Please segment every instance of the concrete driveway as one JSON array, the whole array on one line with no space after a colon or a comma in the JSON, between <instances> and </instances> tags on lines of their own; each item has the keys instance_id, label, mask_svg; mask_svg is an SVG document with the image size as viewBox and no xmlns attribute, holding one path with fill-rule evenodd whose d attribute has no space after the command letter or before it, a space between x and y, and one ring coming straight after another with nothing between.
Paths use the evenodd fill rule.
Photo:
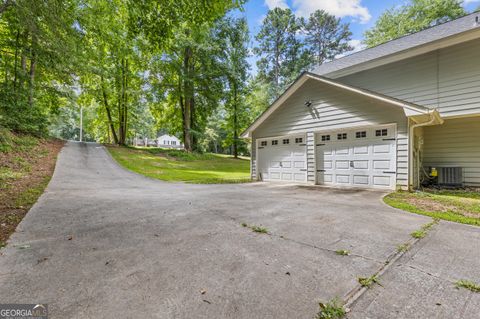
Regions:
<instances>
[{"instance_id":1,"label":"concrete driveway","mask_svg":"<svg viewBox=\"0 0 480 319\"><path fill-rule=\"evenodd\" d=\"M368 277L384 267L386 262L396 255L398 245L410 239L410 233L432 219L395 210L382 203L380 192L262 184L216 185L197 185L166 183L146 178L123 170L111 159L102 146L95 144L68 143L59 156L54 176L46 192L26 216L0 257L0 303L48 303L52 318L314 318L320 301L328 301L334 297L347 298L358 289L357 277ZM353 318L478 318L479 294L454 288L454 281L460 279L478 280L480 276L480 233L478 228L442 222L409 252L391 264L380 279L382 285L370 289L353 303L349 315ZM240 224L265 226L270 234L256 233ZM334 252L340 249L352 251L350 256L340 256ZM418 307L424 309L423 313L414 311ZM440 299L431 297L436 292Z\"/></svg>"}]
</instances>

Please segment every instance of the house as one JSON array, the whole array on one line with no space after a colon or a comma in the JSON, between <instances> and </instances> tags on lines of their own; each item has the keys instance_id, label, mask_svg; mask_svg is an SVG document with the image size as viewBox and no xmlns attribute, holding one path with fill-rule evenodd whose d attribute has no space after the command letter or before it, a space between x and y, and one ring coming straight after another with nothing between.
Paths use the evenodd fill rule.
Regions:
<instances>
[{"instance_id":1,"label":"house","mask_svg":"<svg viewBox=\"0 0 480 319\"><path fill-rule=\"evenodd\" d=\"M467 186L480 186L480 14L471 14L464 17L328 62L300 75L296 80L242 135L252 141L251 177L256 180L351 186L366 188L404 189L417 187L426 178L457 181Z\"/></svg>"},{"instance_id":2,"label":"house","mask_svg":"<svg viewBox=\"0 0 480 319\"><path fill-rule=\"evenodd\" d=\"M157 138L157 145L158 147L169 148L183 148L183 144L181 142L177 137L165 134Z\"/></svg>"}]
</instances>

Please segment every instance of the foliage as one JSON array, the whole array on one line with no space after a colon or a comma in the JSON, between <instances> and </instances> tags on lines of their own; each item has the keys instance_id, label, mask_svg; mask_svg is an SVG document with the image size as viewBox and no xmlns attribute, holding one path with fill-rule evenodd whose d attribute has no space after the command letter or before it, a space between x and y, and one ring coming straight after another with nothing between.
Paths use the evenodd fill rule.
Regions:
<instances>
[{"instance_id":1,"label":"foliage","mask_svg":"<svg viewBox=\"0 0 480 319\"><path fill-rule=\"evenodd\" d=\"M480 293L480 285L468 280L460 280L455 283L457 288L464 288L476 293Z\"/></svg>"},{"instance_id":2,"label":"foliage","mask_svg":"<svg viewBox=\"0 0 480 319\"><path fill-rule=\"evenodd\" d=\"M301 69L305 68L306 64L308 63L302 54L303 46L297 35L300 29L300 24L298 20L290 9L282 9L278 7L269 11L264 19L260 30L256 36L258 46L254 48L254 53L262 57L257 62L259 77L263 82L271 83L269 89L270 101L278 97L285 87L298 76Z\"/></svg>"},{"instance_id":3,"label":"foliage","mask_svg":"<svg viewBox=\"0 0 480 319\"><path fill-rule=\"evenodd\" d=\"M235 159L229 156L214 154L201 154L176 150L170 150L117 147L112 146L107 148L115 160L120 164L126 168L137 173L153 178L168 181L178 181L190 183L200 183L204 184L219 183L233 183L246 182L250 181L249 166L249 159Z\"/></svg>"},{"instance_id":4,"label":"foliage","mask_svg":"<svg viewBox=\"0 0 480 319\"><path fill-rule=\"evenodd\" d=\"M343 304L340 299L336 298L335 298L330 301L324 304L325 303L319 303L320 309L316 317L316 319L340 319L344 317L346 313L345 309L343 308Z\"/></svg>"},{"instance_id":5,"label":"foliage","mask_svg":"<svg viewBox=\"0 0 480 319\"><path fill-rule=\"evenodd\" d=\"M378 278L375 276L377 275L373 275L369 277L362 277L358 278L358 281L362 287L369 287L375 283L378 283Z\"/></svg>"},{"instance_id":6,"label":"foliage","mask_svg":"<svg viewBox=\"0 0 480 319\"><path fill-rule=\"evenodd\" d=\"M340 19L322 10L317 10L311 14L307 21L302 18L301 23L303 31L305 34L305 42L307 46L312 60L311 63L321 64L353 49L349 44L352 34L349 28L349 24L342 24Z\"/></svg>"},{"instance_id":7,"label":"foliage","mask_svg":"<svg viewBox=\"0 0 480 319\"><path fill-rule=\"evenodd\" d=\"M365 37L364 42L369 48L380 44L400 37L406 35L458 18L466 14L465 10L462 6L462 1L456 0L410 0L408 3L398 7L393 7L384 12L378 19L373 28L365 32Z\"/></svg>"}]
</instances>

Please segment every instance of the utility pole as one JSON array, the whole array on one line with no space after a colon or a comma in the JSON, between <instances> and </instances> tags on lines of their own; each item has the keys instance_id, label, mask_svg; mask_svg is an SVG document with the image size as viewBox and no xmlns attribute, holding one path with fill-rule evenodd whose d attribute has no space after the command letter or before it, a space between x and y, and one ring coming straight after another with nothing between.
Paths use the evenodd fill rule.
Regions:
<instances>
[{"instance_id":1,"label":"utility pole","mask_svg":"<svg viewBox=\"0 0 480 319\"><path fill-rule=\"evenodd\" d=\"M83 128L83 106L81 106L80 109L80 132L79 141L82 142Z\"/></svg>"}]
</instances>

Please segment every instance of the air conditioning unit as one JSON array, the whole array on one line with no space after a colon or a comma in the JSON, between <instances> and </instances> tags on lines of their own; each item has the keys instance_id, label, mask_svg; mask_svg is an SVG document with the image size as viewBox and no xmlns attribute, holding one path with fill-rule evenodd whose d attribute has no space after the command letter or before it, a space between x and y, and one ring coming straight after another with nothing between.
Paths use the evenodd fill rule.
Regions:
<instances>
[{"instance_id":1,"label":"air conditioning unit","mask_svg":"<svg viewBox=\"0 0 480 319\"><path fill-rule=\"evenodd\" d=\"M462 167L437 167L438 173L438 184L444 186L455 186L453 187L463 186L463 171Z\"/></svg>"}]
</instances>

